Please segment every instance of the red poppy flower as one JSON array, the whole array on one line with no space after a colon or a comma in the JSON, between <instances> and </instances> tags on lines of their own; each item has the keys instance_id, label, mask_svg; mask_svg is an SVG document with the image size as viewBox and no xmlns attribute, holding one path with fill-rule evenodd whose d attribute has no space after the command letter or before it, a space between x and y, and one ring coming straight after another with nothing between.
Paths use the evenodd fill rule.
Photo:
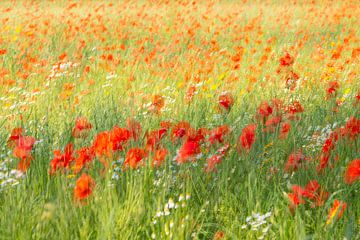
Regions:
<instances>
[{"instance_id":1,"label":"red poppy flower","mask_svg":"<svg viewBox=\"0 0 360 240\"><path fill-rule=\"evenodd\" d=\"M209 134L209 130L205 128L200 128L196 130L192 128L191 127L188 131L187 138L186 138L187 140L198 141L199 143L204 140L205 140L206 136Z\"/></svg>"},{"instance_id":2,"label":"red poppy flower","mask_svg":"<svg viewBox=\"0 0 360 240\"><path fill-rule=\"evenodd\" d=\"M24 172L28 171L27 170L30 166L32 160L33 160L32 156L28 156L28 157L20 159L19 163L18 164L18 170Z\"/></svg>"},{"instance_id":3,"label":"red poppy flower","mask_svg":"<svg viewBox=\"0 0 360 240\"><path fill-rule=\"evenodd\" d=\"M272 114L273 110L273 109L268 103L268 102L264 101L266 102L262 102L258 108L258 114L264 118L265 118Z\"/></svg>"},{"instance_id":4,"label":"red poppy flower","mask_svg":"<svg viewBox=\"0 0 360 240\"><path fill-rule=\"evenodd\" d=\"M165 159L165 158L168 153L169 152L165 149L157 149L155 152L152 164L152 167L158 167L162 164Z\"/></svg>"},{"instance_id":5,"label":"red poppy flower","mask_svg":"<svg viewBox=\"0 0 360 240\"><path fill-rule=\"evenodd\" d=\"M58 169L64 169L69 167L71 163L75 160L75 157L73 155L73 146L70 142L65 148L63 153L62 155L60 150L55 150L54 153L54 158L51 160L50 165L50 174L54 174Z\"/></svg>"},{"instance_id":6,"label":"red poppy flower","mask_svg":"<svg viewBox=\"0 0 360 240\"><path fill-rule=\"evenodd\" d=\"M287 51L284 56L282 56L279 60L281 66L286 67L291 66L294 62L294 57L292 57Z\"/></svg>"},{"instance_id":7,"label":"red poppy flower","mask_svg":"<svg viewBox=\"0 0 360 240\"><path fill-rule=\"evenodd\" d=\"M237 148L238 152L241 153L242 151L243 150L250 151L250 150L252 146L255 141L255 134L257 126L256 124L250 124L244 128L239 138L238 137Z\"/></svg>"},{"instance_id":8,"label":"red poppy flower","mask_svg":"<svg viewBox=\"0 0 360 240\"><path fill-rule=\"evenodd\" d=\"M334 81L330 81L332 82L329 82L329 86L326 91L327 92L327 96L330 97L335 95L337 90L337 88L338 90L340 86L338 82Z\"/></svg>"},{"instance_id":9,"label":"red poppy flower","mask_svg":"<svg viewBox=\"0 0 360 240\"><path fill-rule=\"evenodd\" d=\"M333 138L331 137L330 137L326 139L323 145L322 149L323 153L329 153L333 148L334 150L335 144L335 142Z\"/></svg>"},{"instance_id":10,"label":"red poppy flower","mask_svg":"<svg viewBox=\"0 0 360 240\"><path fill-rule=\"evenodd\" d=\"M147 155L144 149L136 148L131 148L127 153L125 157L124 165L126 166L130 166L131 168L136 169L141 162Z\"/></svg>"},{"instance_id":11,"label":"red poppy flower","mask_svg":"<svg viewBox=\"0 0 360 240\"><path fill-rule=\"evenodd\" d=\"M112 152L112 145L110 142L110 133L105 131L106 132L101 132L96 136L92 146L96 155L100 157L100 156L107 155L105 156L110 156Z\"/></svg>"},{"instance_id":12,"label":"red poppy flower","mask_svg":"<svg viewBox=\"0 0 360 240\"><path fill-rule=\"evenodd\" d=\"M304 111L304 109L300 102L296 101L294 101L291 105L287 106L286 110L287 110L288 113L293 114L300 113Z\"/></svg>"},{"instance_id":13,"label":"red poppy flower","mask_svg":"<svg viewBox=\"0 0 360 240\"><path fill-rule=\"evenodd\" d=\"M160 143L161 139L163 139L165 136L167 132L167 129L163 128L159 128L161 129L151 131L147 134L146 135L147 140L146 141L146 149L149 150L153 150L157 148Z\"/></svg>"},{"instance_id":14,"label":"red poppy flower","mask_svg":"<svg viewBox=\"0 0 360 240\"><path fill-rule=\"evenodd\" d=\"M92 128L92 124L88 122L88 121L86 118L82 117L75 120L75 126L72 131L72 136L75 138L85 138L87 137L89 132Z\"/></svg>"},{"instance_id":15,"label":"red poppy flower","mask_svg":"<svg viewBox=\"0 0 360 240\"><path fill-rule=\"evenodd\" d=\"M271 118L270 117L267 121L266 119L265 126L266 126L263 130L263 132L274 132L277 127L280 123L282 119L281 116L276 116Z\"/></svg>"},{"instance_id":16,"label":"red poppy flower","mask_svg":"<svg viewBox=\"0 0 360 240\"><path fill-rule=\"evenodd\" d=\"M289 155L288 160L285 166L285 171L288 172L296 171L302 164L305 159L306 161L306 157L303 155L301 150L297 151L299 152L294 152Z\"/></svg>"},{"instance_id":17,"label":"red poppy flower","mask_svg":"<svg viewBox=\"0 0 360 240\"><path fill-rule=\"evenodd\" d=\"M349 138L353 140L356 139L360 132L360 119L356 119L355 117L351 116L347 122L346 121L345 128L345 133Z\"/></svg>"},{"instance_id":18,"label":"red poppy flower","mask_svg":"<svg viewBox=\"0 0 360 240\"><path fill-rule=\"evenodd\" d=\"M16 145L16 143L21 136L23 136L23 130L20 126L20 128L14 128L12 131L10 136L7 141L7 144L9 148L14 148Z\"/></svg>"},{"instance_id":19,"label":"red poppy flower","mask_svg":"<svg viewBox=\"0 0 360 240\"><path fill-rule=\"evenodd\" d=\"M288 196L290 200L290 205L289 207L292 212L299 204L303 204L305 203L304 198L308 198L307 199L312 201L311 203L311 207L320 206L322 206L329 196L329 193L323 190L320 185L316 180L312 180L308 182L308 184L303 188L298 185L293 185L292 188L292 193L289 193Z\"/></svg>"},{"instance_id":20,"label":"red poppy flower","mask_svg":"<svg viewBox=\"0 0 360 240\"><path fill-rule=\"evenodd\" d=\"M187 140L182 146L179 150L177 155L176 158L177 163L181 164L186 162L187 161L193 161L201 151L199 142L197 141L191 140Z\"/></svg>"},{"instance_id":21,"label":"red poppy flower","mask_svg":"<svg viewBox=\"0 0 360 240\"><path fill-rule=\"evenodd\" d=\"M207 164L205 170L205 172L210 173L208 172L212 172L216 169L216 165L220 163L221 163L223 156L221 155L214 155L208 158L207 159Z\"/></svg>"},{"instance_id":22,"label":"red poppy flower","mask_svg":"<svg viewBox=\"0 0 360 240\"><path fill-rule=\"evenodd\" d=\"M34 137L26 136L20 136L16 141L16 145L14 149L13 150L13 154L14 156L19 158L22 159L29 157L33 146L35 143L35 139Z\"/></svg>"},{"instance_id":23,"label":"red poppy flower","mask_svg":"<svg viewBox=\"0 0 360 240\"><path fill-rule=\"evenodd\" d=\"M74 190L74 196L76 200L83 200L87 198L91 195L96 184L92 177L86 174L83 174L77 179L76 184Z\"/></svg>"},{"instance_id":24,"label":"red poppy flower","mask_svg":"<svg viewBox=\"0 0 360 240\"><path fill-rule=\"evenodd\" d=\"M280 133L279 138L282 139L286 139L291 128L291 124L287 122L285 122L281 124Z\"/></svg>"},{"instance_id":25,"label":"red poppy flower","mask_svg":"<svg viewBox=\"0 0 360 240\"><path fill-rule=\"evenodd\" d=\"M317 191L320 189L320 184L315 180L311 180L305 187L305 188L302 195L303 196L311 200L314 199L315 199Z\"/></svg>"},{"instance_id":26,"label":"red poppy flower","mask_svg":"<svg viewBox=\"0 0 360 240\"><path fill-rule=\"evenodd\" d=\"M290 202L289 208L291 212L294 212L295 208L299 206L301 204L305 203L305 202L298 194L294 193L288 193L287 195Z\"/></svg>"},{"instance_id":27,"label":"red poppy flower","mask_svg":"<svg viewBox=\"0 0 360 240\"><path fill-rule=\"evenodd\" d=\"M345 173L345 182L348 184L352 184L357 181L360 180L360 159L356 159L349 163L349 164Z\"/></svg>"},{"instance_id":28,"label":"red poppy flower","mask_svg":"<svg viewBox=\"0 0 360 240\"><path fill-rule=\"evenodd\" d=\"M123 144L127 142L130 138L131 137L131 133L128 129L115 126L110 133L110 140L112 147L113 152L118 150L121 151L123 150Z\"/></svg>"},{"instance_id":29,"label":"red poppy flower","mask_svg":"<svg viewBox=\"0 0 360 240\"><path fill-rule=\"evenodd\" d=\"M172 127L171 137L172 141L179 139L182 139L183 137L188 135L189 133L190 128L191 128L189 123L187 122L179 122L179 123Z\"/></svg>"},{"instance_id":30,"label":"red poppy flower","mask_svg":"<svg viewBox=\"0 0 360 240\"><path fill-rule=\"evenodd\" d=\"M220 107L227 111L229 111L232 106L234 103L234 99L231 93L226 92L226 93L221 94L219 97L219 103Z\"/></svg>"},{"instance_id":31,"label":"red poppy flower","mask_svg":"<svg viewBox=\"0 0 360 240\"><path fill-rule=\"evenodd\" d=\"M227 125L223 125L218 127L217 127L213 129L210 133L209 139L208 139L211 145L215 144L216 142L221 143L224 141L223 136L229 134L230 130L228 126Z\"/></svg>"},{"instance_id":32,"label":"red poppy flower","mask_svg":"<svg viewBox=\"0 0 360 240\"><path fill-rule=\"evenodd\" d=\"M330 153L322 153L320 156L320 162L317 168L317 171L320 171L324 169L327 165L330 159Z\"/></svg>"},{"instance_id":33,"label":"red poppy flower","mask_svg":"<svg viewBox=\"0 0 360 240\"><path fill-rule=\"evenodd\" d=\"M83 147L77 151L77 156L74 167L74 173L78 173L86 164L92 161L95 156L95 154L93 148L87 147Z\"/></svg>"}]
</instances>

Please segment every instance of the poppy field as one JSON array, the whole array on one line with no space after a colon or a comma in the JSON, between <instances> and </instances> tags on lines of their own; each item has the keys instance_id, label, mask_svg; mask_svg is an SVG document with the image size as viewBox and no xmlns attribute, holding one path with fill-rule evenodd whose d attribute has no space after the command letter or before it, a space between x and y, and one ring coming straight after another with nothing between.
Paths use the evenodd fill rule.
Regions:
<instances>
[{"instance_id":1,"label":"poppy field","mask_svg":"<svg viewBox=\"0 0 360 240\"><path fill-rule=\"evenodd\" d=\"M355 0L339 1L322 0L284 1L187 0L59 1L4 1L0 4L0 239L316 239L360 239L360 2Z\"/></svg>"}]
</instances>

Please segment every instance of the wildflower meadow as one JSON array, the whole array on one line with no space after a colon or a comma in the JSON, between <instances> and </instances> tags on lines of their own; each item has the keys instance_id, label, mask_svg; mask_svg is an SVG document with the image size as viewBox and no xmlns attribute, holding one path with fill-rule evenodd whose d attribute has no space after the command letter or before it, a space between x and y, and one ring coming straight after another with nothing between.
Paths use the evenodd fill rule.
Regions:
<instances>
[{"instance_id":1,"label":"wildflower meadow","mask_svg":"<svg viewBox=\"0 0 360 240\"><path fill-rule=\"evenodd\" d=\"M0 240L27 239L208 239L212 240L239 239L360 239L360 2L356 0L123 0L116 1L64 0L42 1L1 0L0 5Z\"/></svg>"}]
</instances>

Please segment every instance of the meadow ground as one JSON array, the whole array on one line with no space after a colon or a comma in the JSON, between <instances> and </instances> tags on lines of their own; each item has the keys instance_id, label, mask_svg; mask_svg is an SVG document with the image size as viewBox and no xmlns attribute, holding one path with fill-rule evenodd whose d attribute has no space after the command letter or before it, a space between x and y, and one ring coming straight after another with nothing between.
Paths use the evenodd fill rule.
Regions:
<instances>
[{"instance_id":1,"label":"meadow ground","mask_svg":"<svg viewBox=\"0 0 360 240\"><path fill-rule=\"evenodd\" d=\"M0 1L0 239L327 239L360 239L360 138L360 43L360 3L355 1L139 1Z\"/></svg>"}]
</instances>

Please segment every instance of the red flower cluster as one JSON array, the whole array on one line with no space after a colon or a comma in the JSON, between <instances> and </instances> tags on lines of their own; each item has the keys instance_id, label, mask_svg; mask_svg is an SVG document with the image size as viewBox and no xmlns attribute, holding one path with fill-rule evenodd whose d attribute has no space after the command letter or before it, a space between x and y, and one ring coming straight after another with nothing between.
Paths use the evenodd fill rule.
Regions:
<instances>
[{"instance_id":1,"label":"red flower cluster","mask_svg":"<svg viewBox=\"0 0 360 240\"><path fill-rule=\"evenodd\" d=\"M23 129L21 128L16 128L14 129L13 129L9 138L8 139L7 143L8 147L13 149L13 155L18 158L20 159L18 165L18 169L23 172L26 172L29 167L32 160L31 152L36 140L35 139L34 137L28 136L24 136L23 133Z\"/></svg>"},{"instance_id":2,"label":"red flower cluster","mask_svg":"<svg viewBox=\"0 0 360 240\"><path fill-rule=\"evenodd\" d=\"M293 65L294 61L294 57L292 56L287 52L286 52L284 56L283 56L279 59L280 65L280 66L284 67L288 67Z\"/></svg>"},{"instance_id":3,"label":"red flower cluster","mask_svg":"<svg viewBox=\"0 0 360 240\"><path fill-rule=\"evenodd\" d=\"M310 180L304 188L298 185L293 185L292 188L292 193L288 193L288 197L290 201L289 209L293 212L295 208L299 206L301 204L305 204L305 199L309 200L310 201L310 205L312 208L316 206L322 206L328 198L329 197L329 193L323 190L320 185L316 180Z\"/></svg>"},{"instance_id":4,"label":"red flower cluster","mask_svg":"<svg viewBox=\"0 0 360 240\"><path fill-rule=\"evenodd\" d=\"M299 150L299 151L291 153L288 158L288 160L285 166L285 170L286 172L290 172L295 171L305 163L303 162L309 159L307 158L303 155L301 150Z\"/></svg>"},{"instance_id":5,"label":"red flower cluster","mask_svg":"<svg viewBox=\"0 0 360 240\"><path fill-rule=\"evenodd\" d=\"M340 128L334 130L330 135L325 141L323 145L322 152L320 156L320 162L317 168L318 172L322 170L327 166L331 156L331 154L335 147L338 140L341 139L346 139L351 141L356 140L360 133L360 119L356 119L355 117L351 116L344 126Z\"/></svg>"},{"instance_id":6,"label":"red flower cluster","mask_svg":"<svg viewBox=\"0 0 360 240\"><path fill-rule=\"evenodd\" d=\"M288 110L293 108L294 106L291 105L285 108L284 109L282 101L277 99L273 99L271 104L265 101L261 103L257 110L256 119L261 120L260 123L264 124L263 132L268 133L273 133L279 130L279 139L286 139L291 128L291 124L286 120L295 120L294 115L297 111L295 110L289 114Z\"/></svg>"},{"instance_id":7,"label":"red flower cluster","mask_svg":"<svg viewBox=\"0 0 360 240\"><path fill-rule=\"evenodd\" d=\"M292 65L293 65L295 60L293 56L291 56L287 51L284 56L280 57L279 62L280 65L278 69L277 68L277 73L282 75L282 77L285 82L287 88L291 90L294 90L300 77L299 76L293 69Z\"/></svg>"}]
</instances>

